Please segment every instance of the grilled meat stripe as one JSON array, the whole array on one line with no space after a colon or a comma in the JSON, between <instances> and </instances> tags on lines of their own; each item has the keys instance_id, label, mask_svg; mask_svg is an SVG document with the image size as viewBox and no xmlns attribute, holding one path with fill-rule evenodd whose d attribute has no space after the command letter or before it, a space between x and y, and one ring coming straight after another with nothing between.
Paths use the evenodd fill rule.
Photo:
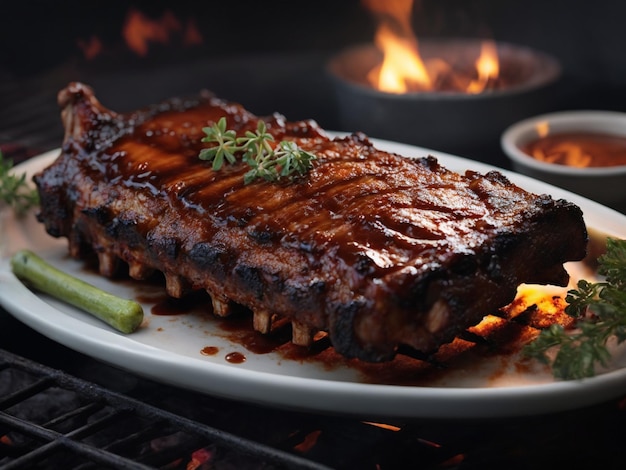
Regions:
<instances>
[{"instance_id":1,"label":"grilled meat stripe","mask_svg":"<svg viewBox=\"0 0 626 470\"><path fill-rule=\"evenodd\" d=\"M178 298L190 290L205 289L211 296L216 315L228 315L232 302L252 309L255 329L267 333L276 317L292 321L294 343L308 345L315 331L328 331L332 346L343 355L370 361L390 360L401 346L428 353L512 300L520 283L567 284L568 277L562 263L584 257L587 237L581 209L568 202L530 193L512 184L500 172L459 174L443 168L434 157L412 159L379 150L362 133L333 139L312 121L290 122L278 114L263 118L276 141L291 140L318 157L309 173L292 181L243 183L243 176L248 169L242 162L213 171L210 163L199 159L204 128L226 116L228 127L240 134L255 129L259 118L240 106L205 93L193 99L173 99L132 113L120 114L104 108L87 85L73 82L58 94L66 133L59 159L34 177L43 202L38 217L52 236L68 238L71 256L80 257L93 251L98 255L102 275L114 276L120 260L128 265L130 275L141 280L156 270L164 274L168 294Z\"/></svg>"}]
</instances>

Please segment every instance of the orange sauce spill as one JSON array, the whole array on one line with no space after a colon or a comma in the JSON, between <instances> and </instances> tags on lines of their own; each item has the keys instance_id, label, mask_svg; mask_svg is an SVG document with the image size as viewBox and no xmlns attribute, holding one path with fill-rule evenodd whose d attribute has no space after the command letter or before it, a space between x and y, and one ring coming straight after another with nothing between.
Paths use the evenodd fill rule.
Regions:
<instances>
[{"instance_id":1,"label":"orange sauce spill","mask_svg":"<svg viewBox=\"0 0 626 470\"><path fill-rule=\"evenodd\" d=\"M606 167L622 165L626 165L626 137L601 133L583 132L559 133L549 134L525 145L520 149L538 160L550 163L579 167Z\"/></svg>"}]
</instances>

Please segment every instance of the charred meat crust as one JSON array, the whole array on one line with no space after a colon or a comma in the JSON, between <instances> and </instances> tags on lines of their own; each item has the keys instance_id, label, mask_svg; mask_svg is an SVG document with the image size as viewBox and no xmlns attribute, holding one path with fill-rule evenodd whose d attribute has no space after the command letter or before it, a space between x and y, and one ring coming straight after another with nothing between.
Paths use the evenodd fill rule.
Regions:
<instances>
[{"instance_id":1,"label":"charred meat crust","mask_svg":"<svg viewBox=\"0 0 626 470\"><path fill-rule=\"evenodd\" d=\"M204 94L189 100L171 100L130 114L118 114L103 107L88 86L74 82L58 94L66 133L59 159L34 177L42 200L38 218L53 237L67 237L72 257L95 251L103 275L113 275L123 260L132 276L142 280L156 270L165 274L167 293L181 297L191 290L204 289L211 295L215 314L227 315L233 302L252 309L257 329L266 333L274 317L288 318L294 326L294 341L305 346L315 331L326 331L339 354L369 361L390 360L404 346L428 353L512 300L520 283L566 284L568 279L562 263L584 258L587 236L580 208L568 202L526 192L498 172L457 174L442 167L434 157L410 159L376 149L363 133L332 139L312 121L288 122L279 114L263 118L276 140L289 139L319 156L309 174L292 181L243 183L244 164L235 164L216 172L196 157L202 147L202 128L224 116L238 134L255 128L259 118L237 105Z\"/></svg>"}]
</instances>

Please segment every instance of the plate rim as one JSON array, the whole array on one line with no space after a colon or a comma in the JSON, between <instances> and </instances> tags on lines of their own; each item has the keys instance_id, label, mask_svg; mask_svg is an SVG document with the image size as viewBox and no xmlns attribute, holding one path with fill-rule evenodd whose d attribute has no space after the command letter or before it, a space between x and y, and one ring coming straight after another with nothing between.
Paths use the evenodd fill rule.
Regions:
<instances>
[{"instance_id":1,"label":"plate rim","mask_svg":"<svg viewBox=\"0 0 626 470\"><path fill-rule=\"evenodd\" d=\"M208 362L134 341L131 336L121 336L116 332L86 323L81 325L95 336L75 334L62 328L67 323L79 322L32 292L7 269L8 258L0 256L0 292L0 305L20 321L52 340L102 361L151 379L210 395L275 407L365 417L416 418L484 418L526 416L579 408L617 397L626 391L626 368L619 368L587 379L501 387L428 387L363 383L303 377L293 377L271 372L254 371ZM591 225L606 223L602 230L618 237L619 227L626 232L626 216L612 209L568 191L517 173L484 163L412 145L378 139L370 139L377 147L411 157L411 153L418 157L432 154L446 167L463 167L480 172L499 171L516 184L535 193L532 187L538 187L555 198L561 198L583 207L590 211ZM31 174L53 159L61 150L53 149L15 166L13 171ZM208 367L217 371L219 376L227 381L206 388L193 379L194 375ZM31 308L53 310L67 320L53 325L34 313ZM155 367L166 365L172 376L164 377ZM137 362L131 366L123 360L131 353ZM9 285L15 296L2 295ZM236 395L232 395L232 385L242 388ZM278 403L275 395L278 388L281 399ZM17 303L12 297L27 301ZM254 387L246 387L253 380ZM339 136L348 133L334 133Z\"/></svg>"}]
</instances>

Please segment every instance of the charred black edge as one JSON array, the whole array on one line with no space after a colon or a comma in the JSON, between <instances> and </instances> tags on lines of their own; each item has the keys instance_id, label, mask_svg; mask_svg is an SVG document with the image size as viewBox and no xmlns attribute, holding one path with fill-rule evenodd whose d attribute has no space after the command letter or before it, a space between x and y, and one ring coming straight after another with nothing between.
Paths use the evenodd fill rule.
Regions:
<instances>
[{"instance_id":1,"label":"charred black edge","mask_svg":"<svg viewBox=\"0 0 626 470\"><path fill-rule=\"evenodd\" d=\"M382 352L371 348L364 348L354 334L354 330L355 320L359 313L366 303L365 299L357 299L348 304L336 305L332 310L328 317L330 342L336 351L343 356L349 358L356 358L370 362L384 362L392 360L396 354L396 350Z\"/></svg>"}]
</instances>

